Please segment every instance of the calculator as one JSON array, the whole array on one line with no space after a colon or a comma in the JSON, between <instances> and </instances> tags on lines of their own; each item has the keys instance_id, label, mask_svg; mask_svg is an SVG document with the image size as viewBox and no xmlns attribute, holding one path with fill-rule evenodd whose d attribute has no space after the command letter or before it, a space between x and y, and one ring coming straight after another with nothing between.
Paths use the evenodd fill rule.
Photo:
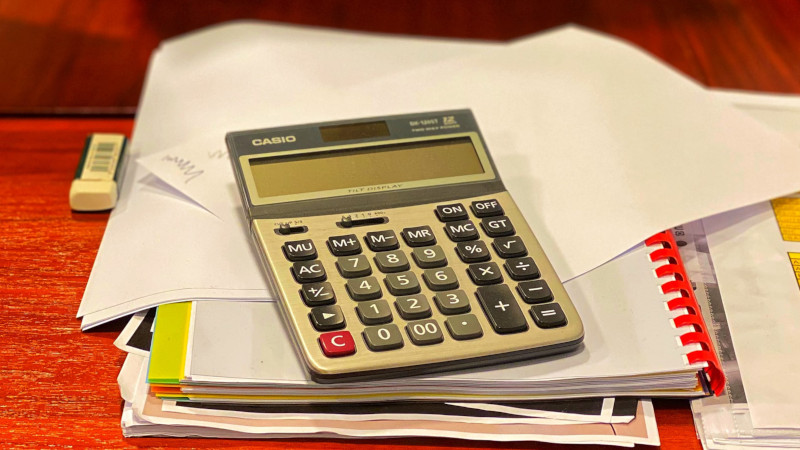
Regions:
<instances>
[{"instance_id":1,"label":"calculator","mask_svg":"<svg viewBox=\"0 0 800 450\"><path fill-rule=\"evenodd\" d=\"M581 319L528 224L502 183L470 109L288 126L228 133L226 140L251 234L293 341L312 379L324 383L404 376L508 362L566 352L579 347L584 335Z\"/></svg>"}]
</instances>

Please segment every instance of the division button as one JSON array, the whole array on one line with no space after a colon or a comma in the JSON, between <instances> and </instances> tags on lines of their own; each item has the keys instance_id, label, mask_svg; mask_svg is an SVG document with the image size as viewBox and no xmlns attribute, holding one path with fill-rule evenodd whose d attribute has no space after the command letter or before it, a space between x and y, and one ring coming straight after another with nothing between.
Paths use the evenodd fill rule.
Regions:
<instances>
[{"instance_id":1,"label":"division button","mask_svg":"<svg viewBox=\"0 0 800 450\"><path fill-rule=\"evenodd\" d=\"M428 300L424 295L419 294L417 295L400 297L395 300L395 306L402 318L406 320L413 320L430 317L432 313Z\"/></svg>"},{"instance_id":2,"label":"division button","mask_svg":"<svg viewBox=\"0 0 800 450\"><path fill-rule=\"evenodd\" d=\"M377 252L397 249L399 247L399 243L394 231L388 230L383 231L368 232L365 237L367 244L371 250Z\"/></svg>"},{"instance_id":3,"label":"division button","mask_svg":"<svg viewBox=\"0 0 800 450\"><path fill-rule=\"evenodd\" d=\"M549 304L533 305L530 310L530 313L536 325L542 328L552 328L566 325L567 321L564 313L559 304L555 303L547 303Z\"/></svg>"},{"instance_id":4,"label":"division button","mask_svg":"<svg viewBox=\"0 0 800 450\"><path fill-rule=\"evenodd\" d=\"M423 278L428 288L434 291L442 291L456 289L459 287L458 279L452 268L448 267L446 267L439 269L431 269L423 271Z\"/></svg>"},{"instance_id":5,"label":"division button","mask_svg":"<svg viewBox=\"0 0 800 450\"><path fill-rule=\"evenodd\" d=\"M351 334L349 331L337 331L321 334L319 337L319 342L324 354L329 357L337 357L350 355L356 352L355 343Z\"/></svg>"},{"instance_id":6,"label":"division button","mask_svg":"<svg viewBox=\"0 0 800 450\"><path fill-rule=\"evenodd\" d=\"M445 324L451 336L457 340L467 340L477 338L483 335L482 329L475 315L471 314L465 314L461 315L449 317L445 320Z\"/></svg>"},{"instance_id":7,"label":"division button","mask_svg":"<svg viewBox=\"0 0 800 450\"><path fill-rule=\"evenodd\" d=\"M483 241L478 240L476 241L459 242L456 246L456 251L462 261L466 263L482 262L489 260L491 256L486 245Z\"/></svg>"},{"instance_id":8,"label":"division button","mask_svg":"<svg viewBox=\"0 0 800 450\"><path fill-rule=\"evenodd\" d=\"M387 323L392 321L392 312L386 300L380 299L382 300L377 300L358 303L356 307L356 311L362 323L366 325L375 325L383 323Z\"/></svg>"},{"instance_id":9,"label":"division button","mask_svg":"<svg viewBox=\"0 0 800 450\"><path fill-rule=\"evenodd\" d=\"M291 261L296 261L311 260L317 258L317 251L311 239L305 239L307 240L289 241L282 246L285 256Z\"/></svg>"},{"instance_id":10,"label":"division button","mask_svg":"<svg viewBox=\"0 0 800 450\"><path fill-rule=\"evenodd\" d=\"M437 245L429 247L421 248L414 248L412 252L412 256L417 265L421 268L433 268L447 266L447 259L441 247Z\"/></svg>"},{"instance_id":11,"label":"division button","mask_svg":"<svg viewBox=\"0 0 800 450\"><path fill-rule=\"evenodd\" d=\"M418 247L432 245L436 244L436 239L430 226L419 226L421 227L405 228L401 233L407 245L414 247Z\"/></svg>"},{"instance_id":12,"label":"division button","mask_svg":"<svg viewBox=\"0 0 800 450\"><path fill-rule=\"evenodd\" d=\"M525 331L528 327L526 320L512 292L507 285L501 284L500 285L484 286L478 288L476 294L480 304L492 327L499 334L507 334Z\"/></svg>"},{"instance_id":13,"label":"division button","mask_svg":"<svg viewBox=\"0 0 800 450\"><path fill-rule=\"evenodd\" d=\"M527 303L532 304L548 302L553 299L553 295L545 280L538 279L540 280L524 281L518 284L517 290L523 300Z\"/></svg>"},{"instance_id":14,"label":"division button","mask_svg":"<svg viewBox=\"0 0 800 450\"><path fill-rule=\"evenodd\" d=\"M346 281L346 289L353 300L360 301L377 299L381 297L382 293L379 283L375 277L367 277L365 278L351 279Z\"/></svg>"},{"instance_id":15,"label":"division button","mask_svg":"<svg viewBox=\"0 0 800 450\"><path fill-rule=\"evenodd\" d=\"M505 216L499 216L501 217L486 218L482 219L481 226L488 236L493 237L497 237L513 235L515 232L514 228L509 218Z\"/></svg>"},{"instance_id":16,"label":"division button","mask_svg":"<svg viewBox=\"0 0 800 450\"><path fill-rule=\"evenodd\" d=\"M413 344L420 346L435 344L443 341L443 334L439 325L435 319L428 319L408 323L405 328Z\"/></svg>"},{"instance_id":17,"label":"division button","mask_svg":"<svg viewBox=\"0 0 800 450\"><path fill-rule=\"evenodd\" d=\"M369 349L373 351L384 351L403 347L403 339L398 327L394 324L388 324L377 326L365 328L362 334L365 341Z\"/></svg>"},{"instance_id":18,"label":"division button","mask_svg":"<svg viewBox=\"0 0 800 450\"><path fill-rule=\"evenodd\" d=\"M336 266L343 278L354 278L366 276L371 274L372 270L368 260L364 255L354 255L350 256L339 257L336 262Z\"/></svg>"},{"instance_id":19,"label":"division button","mask_svg":"<svg viewBox=\"0 0 800 450\"><path fill-rule=\"evenodd\" d=\"M481 218L486 217L494 216L503 215L504 212L498 201L494 199L486 200L472 202L471 209L474 215Z\"/></svg>"},{"instance_id":20,"label":"division button","mask_svg":"<svg viewBox=\"0 0 800 450\"><path fill-rule=\"evenodd\" d=\"M313 260L311 261L303 261L295 262L291 268L291 271L296 281L300 283L308 283L326 281L326 273L322 264L319 260Z\"/></svg>"},{"instance_id":21,"label":"division button","mask_svg":"<svg viewBox=\"0 0 800 450\"><path fill-rule=\"evenodd\" d=\"M328 305L312 308L309 314L312 324L317 331L325 331L343 328L345 325L345 320L340 307L337 305Z\"/></svg>"},{"instance_id":22,"label":"division button","mask_svg":"<svg viewBox=\"0 0 800 450\"><path fill-rule=\"evenodd\" d=\"M407 271L410 267L409 262L404 252L400 250L396 250L397 251L381 252L377 253L374 260L379 270L385 273Z\"/></svg>"},{"instance_id":23,"label":"division button","mask_svg":"<svg viewBox=\"0 0 800 450\"><path fill-rule=\"evenodd\" d=\"M463 290L457 290L455 291L441 292L436 294L434 297L434 301L442 314L448 315L465 313L470 311L470 305L469 300L466 294Z\"/></svg>"},{"instance_id":24,"label":"division button","mask_svg":"<svg viewBox=\"0 0 800 450\"><path fill-rule=\"evenodd\" d=\"M355 234L349 234L351 235L335 236L328 238L327 243L329 249L334 256L347 256L361 253L362 249L359 241Z\"/></svg>"},{"instance_id":25,"label":"division button","mask_svg":"<svg viewBox=\"0 0 800 450\"><path fill-rule=\"evenodd\" d=\"M463 220L465 221L450 222L445 225L445 230L449 238L453 241L459 242L460 241L468 241L478 239L479 235L475 226L470 220Z\"/></svg>"},{"instance_id":26,"label":"division button","mask_svg":"<svg viewBox=\"0 0 800 450\"><path fill-rule=\"evenodd\" d=\"M435 211L436 215L440 221L445 222L468 219L467 209L460 203L455 204L441 205L437 206Z\"/></svg>"},{"instance_id":27,"label":"division button","mask_svg":"<svg viewBox=\"0 0 800 450\"><path fill-rule=\"evenodd\" d=\"M494 239L492 245L498 255L502 258L508 258L526 256L527 254L527 249L519 236L510 236L508 237L501 237Z\"/></svg>"},{"instance_id":28,"label":"division button","mask_svg":"<svg viewBox=\"0 0 800 450\"><path fill-rule=\"evenodd\" d=\"M300 290L302 298L305 304L312 307L317 306L332 304L335 302L335 296L331 284L328 282L323 282L321 283L316 283L304 284Z\"/></svg>"},{"instance_id":29,"label":"division button","mask_svg":"<svg viewBox=\"0 0 800 450\"><path fill-rule=\"evenodd\" d=\"M473 282L478 285L488 285L502 282L503 280L502 272L495 262L489 262L485 263L469 264L467 271Z\"/></svg>"},{"instance_id":30,"label":"division button","mask_svg":"<svg viewBox=\"0 0 800 450\"><path fill-rule=\"evenodd\" d=\"M518 281L539 278L540 273L533 259L529 257L522 257L524 258L507 259L504 266L510 277L514 280Z\"/></svg>"}]
</instances>

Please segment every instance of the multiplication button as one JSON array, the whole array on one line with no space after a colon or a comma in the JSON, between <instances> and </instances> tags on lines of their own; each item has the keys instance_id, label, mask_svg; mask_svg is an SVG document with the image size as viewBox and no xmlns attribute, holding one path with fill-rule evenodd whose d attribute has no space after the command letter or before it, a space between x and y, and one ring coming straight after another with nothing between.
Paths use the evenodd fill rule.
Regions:
<instances>
[{"instance_id":1,"label":"multiplication button","mask_svg":"<svg viewBox=\"0 0 800 450\"><path fill-rule=\"evenodd\" d=\"M309 239L304 240L286 242L282 247L284 253L288 260L293 261L311 260L317 258L317 252L313 242Z\"/></svg>"},{"instance_id":2,"label":"multiplication button","mask_svg":"<svg viewBox=\"0 0 800 450\"><path fill-rule=\"evenodd\" d=\"M356 235L350 234L351 235L335 236L328 238L327 243L329 249L334 256L347 256L361 253L362 249L359 241Z\"/></svg>"},{"instance_id":3,"label":"multiplication button","mask_svg":"<svg viewBox=\"0 0 800 450\"><path fill-rule=\"evenodd\" d=\"M465 314L461 315L449 317L445 320L445 324L451 336L457 340L466 340L473 339L483 336L483 331L475 315L471 314Z\"/></svg>"},{"instance_id":4,"label":"multiplication button","mask_svg":"<svg viewBox=\"0 0 800 450\"><path fill-rule=\"evenodd\" d=\"M467 272L474 283L478 285L488 285L503 282L503 277L500 269L495 262L489 262L485 263L480 263L472 264L468 267Z\"/></svg>"},{"instance_id":5,"label":"multiplication button","mask_svg":"<svg viewBox=\"0 0 800 450\"><path fill-rule=\"evenodd\" d=\"M309 283L325 281L326 279L326 273L324 268L319 260L313 260L311 261L302 261L296 262L291 266L291 271L296 281L300 283Z\"/></svg>"}]
</instances>

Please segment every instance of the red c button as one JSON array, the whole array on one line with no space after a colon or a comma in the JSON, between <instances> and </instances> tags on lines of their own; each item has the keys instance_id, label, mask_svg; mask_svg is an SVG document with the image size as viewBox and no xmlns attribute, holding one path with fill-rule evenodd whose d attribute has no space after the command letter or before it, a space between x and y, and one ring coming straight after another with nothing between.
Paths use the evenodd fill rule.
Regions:
<instances>
[{"instance_id":1,"label":"red c button","mask_svg":"<svg viewBox=\"0 0 800 450\"><path fill-rule=\"evenodd\" d=\"M319 338L319 341L324 354L329 357L336 357L349 355L355 353L355 343L351 334L347 331L337 331L322 334Z\"/></svg>"}]
</instances>

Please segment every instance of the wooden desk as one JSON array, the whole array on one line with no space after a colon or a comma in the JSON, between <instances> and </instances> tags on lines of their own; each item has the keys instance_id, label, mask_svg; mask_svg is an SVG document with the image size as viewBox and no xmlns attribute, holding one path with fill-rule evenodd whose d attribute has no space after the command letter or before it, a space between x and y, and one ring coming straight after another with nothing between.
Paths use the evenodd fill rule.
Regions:
<instances>
[{"instance_id":1,"label":"wooden desk","mask_svg":"<svg viewBox=\"0 0 800 450\"><path fill-rule=\"evenodd\" d=\"M208 11L194 11L195 2L105 2L49 0L32 9L29 2L0 2L0 97L0 169L0 447L25 446L129 447L133 446L317 448L564 448L552 445L520 443L491 443L433 439L358 441L268 441L250 442L194 439L123 439L119 427L121 403L115 379L125 356L111 345L121 324L112 324L99 331L81 333L75 315L109 214L73 214L66 198L85 135L97 131L131 133L131 118L79 118L81 112L128 114L135 108L149 52L161 39L205 24L245 16L343 28L440 36L508 39L571 21L619 35L639 45L708 86L800 93L800 2L694 1L494 2L435 2L383 1L361 2L329 1L309 3L210 4ZM699 449L688 405L681 401L656 401L656 411L663 448ZM92 76L91 64L101 62L108 70L101 76ZM72 119L51 115L68 112ZM29 114L51 114L47 117L33 117Z\"/></svg>"}]
</instances>

